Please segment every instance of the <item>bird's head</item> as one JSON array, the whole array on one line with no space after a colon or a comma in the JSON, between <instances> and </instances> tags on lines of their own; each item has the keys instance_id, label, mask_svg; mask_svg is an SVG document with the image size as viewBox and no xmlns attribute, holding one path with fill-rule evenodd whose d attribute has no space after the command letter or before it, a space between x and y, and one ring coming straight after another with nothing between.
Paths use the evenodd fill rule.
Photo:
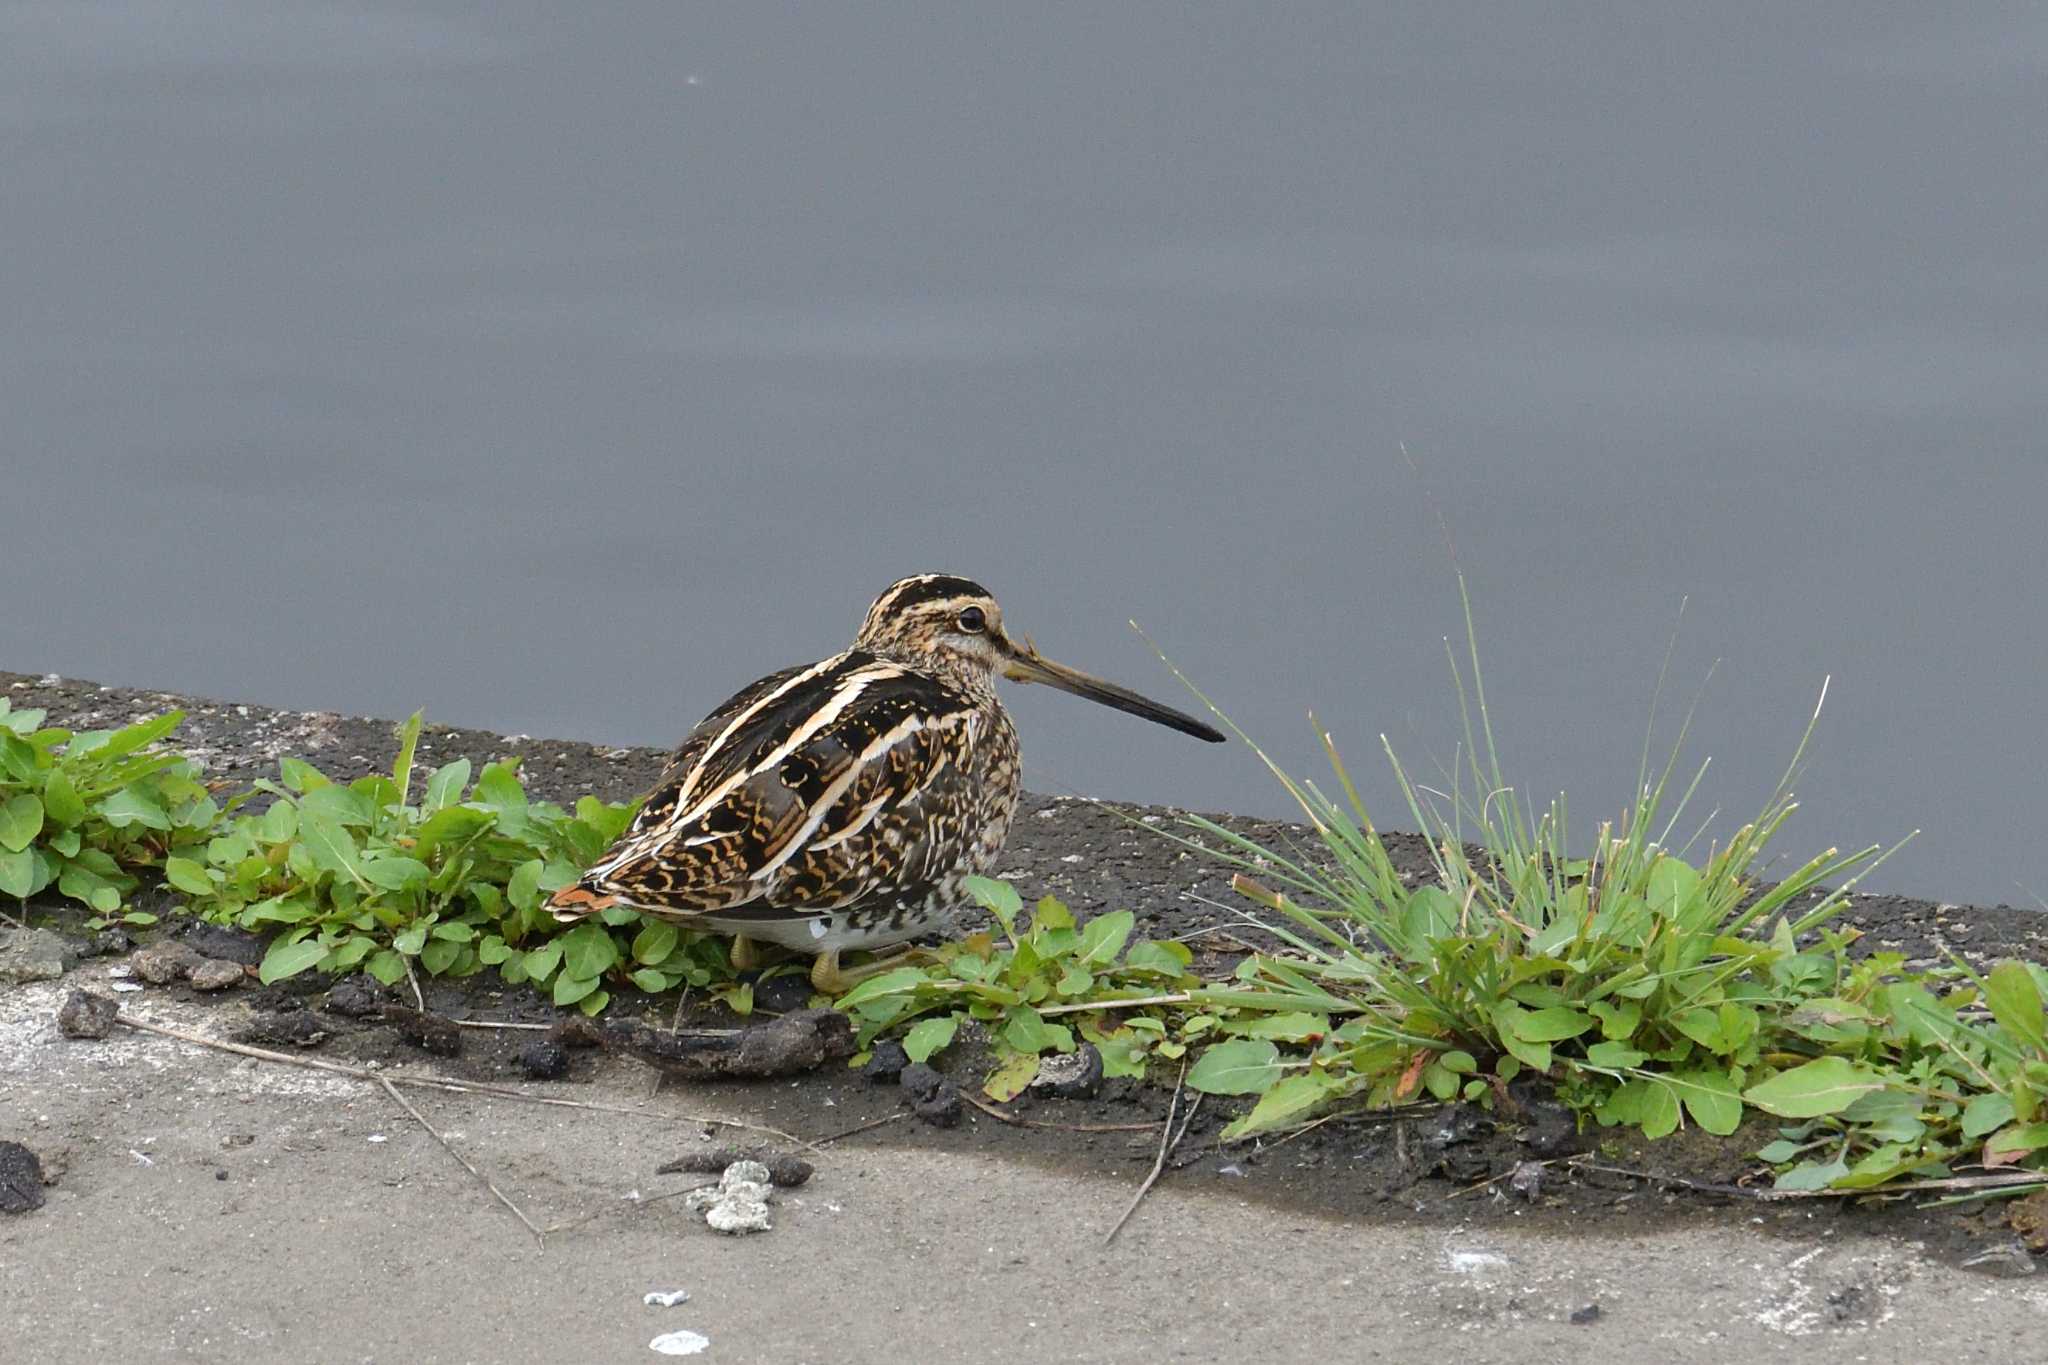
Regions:
<instances>
[{"instance_id":1,"label":"bird's head","mask_svg":"<svg viewBox=\"0 0 2048 1365\"><path fill-rule=\"evenodd\" d=\"M986 587L965 578L940 574L921 574L899 580L883 592L870 607L853 647L913 667L938 669L986 688L997 673L1017 682L1047 684L1211 742L1226 738L1212 727L1184 713L1042 656L1028 638L1016 640L1005 631L1001 609Z\"/></svg>"}]
</instances>

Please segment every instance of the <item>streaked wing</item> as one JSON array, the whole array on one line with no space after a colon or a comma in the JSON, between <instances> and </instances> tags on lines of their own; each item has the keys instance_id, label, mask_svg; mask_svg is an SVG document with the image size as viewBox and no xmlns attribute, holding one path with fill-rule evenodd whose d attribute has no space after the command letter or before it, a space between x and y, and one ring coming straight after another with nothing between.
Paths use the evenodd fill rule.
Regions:
<instances>
[{"instance_id":1,"label":"streaked wing","mask_svg":"<svg viewBox=\"0 0 2048 1365\"><path fill-rule=\"evenodd\" d=\"M970 700L933 678L856 651L763 680L726 703L685 740L663 781L621 841L583 877L582 890L650 910L688 915L762 902L762 912L802 913L844 907L880 884L911 886L951 864L942 799L985 723Z\"/></svg>"}]
</instances>

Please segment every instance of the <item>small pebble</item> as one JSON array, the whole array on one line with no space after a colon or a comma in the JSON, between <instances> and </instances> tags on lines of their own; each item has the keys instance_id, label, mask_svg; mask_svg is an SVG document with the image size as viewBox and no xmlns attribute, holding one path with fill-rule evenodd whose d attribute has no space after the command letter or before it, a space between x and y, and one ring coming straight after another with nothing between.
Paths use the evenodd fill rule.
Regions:
<instances>
[{"instance_id":1,"label":"small pebble","mask_svg":"<svg viewBox=\"0 0 2048 1365\"><path fill-rule=\"evenodd\" d=\"M943 1075L926 1063L911 1063L901 1068L897 1082L911 1099L915 1100L934 1094L945 1082Z\"/></svg>"},{"instance_id":2,"label":"small pebble","mask_svg":"<svg viewBox=\"0 0 2048 1365\"><path fill-rule=\"evenodd\" d=\"M87 952L93 956L103 956L123 954L132 950L133 944L131 939L122 929L110 928L95 933L88 941Z\"/></svg>"},{"instance_id":3,"label":"small pebble","mask_svg":"<svg viewBox=\"0 0 2048 1365\"><path fill-rule=\"evenodd\" d=\"M910 1062L901 1044L893 1040L884 1040L874 1045L870 1059L862 1069L862 1074L877 1084L897 1081Z\"/></svg>"},{"instance_id":4,"label":"small pebble","mask_svg":"<svg viewBox=\"0 0 2048 1365\"><path fill-rule=\"evenodd\" d=\"M45 1174L37 1154L18 1142L0 1140L0 1213L15 1214L30 1212L42 1207L45 1202L44 1188Z\"/></svg>"},{"instance_id":5,"label":"small pebble","mask_svg":"<svg viewBox=\"0 0 2048 1365\"><path fill-rule=\"evenodd\" d=\"M57 1020L61 1032L68 1038L101 1039L109 1036L119 1012L119 1002L109 997L81 990L73 990L59 1009Z\"/></svg>"},{"instance_id":6,"label":"small pebble","mask_svg":"<svg viewBox=\"0 0 2048 1365\"><path fill-rule=\"evenodd\" d=\"M936 1089L912 1102L913 1113L920 1119L935 1126L951 1128L958 1125L962 1116L963 1106L959 1090L953 1082L943 1079Z\"/></svg>"},{"instance_id":7,"label":"small pebble","mask_svg":"<svg viewBox=\"0 0 2048 1365\"><path fill-rule=\"evenodd\" d=\"M344 978L330 989L328 999L328 1008L335 1013L348 1017L364 1017L379 1014L386 1005L393 1002L392 996L370 978L358 975Z\"/></svg>"},{"instance_id":8,"label":"small pebble","mask_svg":"<svg viewBox=\"0 0 2048 1365\"><path fill-rule=\"evenodd\" d=\"M756 1162L766 1169L769 1179L775 1186L786 1188L800 1186L809 1180L815 1169L811 1163L795 1156L767 1151L727 1146L674 1159L657 1168L657 1174L689 1173L698 1174L717 1174L742 1161Z\"/></svg>"},{"instance_id":9,"label":"small pebble","mask_svg":"<svg viewBox=\"0 0 2048 1365\"><path fill-rule=\"evenodd\" d=\"M245 974L241 964L215 959L207 959L201 961L191 968L189 978L192 987L199 991L217 991L232 988L244 979Z\"/></svg>"},{"instance_id":10,"label":"small pebble","mask_svg":"<svg viewBox=\"0 0 2048 1365\"><path fill-rule=\"evenodd\" d=\"M1601 1319L1603 1315L1603 1311L1598 1303L1591 1303L1572 1312L1569 1318L1570 1322L1575 1325L1589 1325Z\"/></svg>"},{"instance_id":11,"label":"small pebble","mask_svg":"<svg viewBox=\"0 0 2048 1365\"><path fill-rule=\"evenodd\" d=\"M526 1045L517 1055L518 1064L530 1078L541 1080L555 1080L567 1075L569 1070L568 1050L560 1043L551 1039L544 1039Z\"/></svg>"},{"instance_id":12,"label":"small pebble","mask_svg":"<svg viewBox=\"0 0 2048 1365\"><path fill-rule=\"evenodd\" d=\"M1044 1089L1061 1098L1074 1099L1092 1099L1101 1089L1104 1071L1099 1051L1091 1044L1083 1043L1071 1054L1051 1053L1041 1059L1038 1071L1030 1085L1035 1089Z\"/></svg>"},{"instance_id":13,"label":"small pebble","mask_svg":"<svg viewBox=\"0 0 2048 1365\"><path fill-rule=\"evenodd\" d=\"M203 961L199 954L185 944L174 941L159 941L136 951L131 964L135 974L150 984L167 985L185 977Z\"/></svg>"}]
</instances>

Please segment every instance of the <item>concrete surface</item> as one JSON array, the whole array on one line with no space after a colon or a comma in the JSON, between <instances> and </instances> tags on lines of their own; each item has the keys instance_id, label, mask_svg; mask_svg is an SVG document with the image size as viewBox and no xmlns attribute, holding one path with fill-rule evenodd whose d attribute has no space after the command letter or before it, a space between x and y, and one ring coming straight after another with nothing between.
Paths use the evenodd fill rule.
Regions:
<instances>
[{"instance_id":1,"label":"concrete surface","mask_svg":"<svg viewBox=\"0 0 2048 1365\"><path fill-rule=\"evenodd\" d=\"M784 1194L772 1233L738 1240L714 1236L676 1201L635 1202L702 1178L646 1176L665 1159L706 1144L702 1123L553 1108L429 1091L407 1091L428 1118L542 1226L597 1216L549 1237L545 1250L379 1087L124 1031L101 1043L61 1038L51 1020L64 991L82 979L104 986L106 965L86 964L67 978L0 991L0 1135L25 1141L64 1167L44 1209L0 1221L0 1355L40 1365L105 1361L624 1362L663 1360L649 1342L681 1329L710 1339L700 1359L729 1362L1236 1361L2017 1361L2039 1357L2048 1322L2048 1284L1939 1266L1906 1242L1692 1224L1656 1235L1449 1229L1324 1220L1161 1183L1110 1248L1100 1242L1136 1185L970 1156L891 1150L885 1129L828 1148L810 1185ZM648 1073L621 1060L588 1086L539 1087L540 1092L686 1114L746 1117L744 1088L650 1090ZM218 1034L221 1012L153 990L122 997L136 1016ZM687 1304L647 1307L646 1293L687 1289ZM1598 1319L1574 1325L1570 1314L1594 1303Z\"/></svg>"}]
</instances>

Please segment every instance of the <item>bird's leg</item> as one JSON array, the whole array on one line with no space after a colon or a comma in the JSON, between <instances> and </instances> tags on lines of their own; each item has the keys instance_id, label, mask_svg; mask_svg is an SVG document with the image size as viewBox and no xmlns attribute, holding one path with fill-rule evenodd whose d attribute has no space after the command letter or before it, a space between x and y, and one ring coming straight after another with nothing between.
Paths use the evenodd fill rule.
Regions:
<instances>
[{"instance_id":1,"label":"bird's leg","mask_svg":"<svg viewBox=\"0 0 2048 1365\"><path fill-rule=\"evenodd\" d=\"M818 954L812 969L811 978L814 989L826 996L836 997L860 982L885 970L911 961L929 958L929 950L908 945L881 955L874 960L855 968L842 968L839 963L839 950L834 949Z\"/></svg>"},{"instance_id":2,"label":"bird's leg","mask_svg":"<svg viewBox=\"0 0 2048 1365\"><path fill-rule=\"evenodd\" d=\"M729 948L729 960L734 970L742 973L758 971L768 964L757 943L743 935L734 935Z\"/></svg>"}]
</instances>

